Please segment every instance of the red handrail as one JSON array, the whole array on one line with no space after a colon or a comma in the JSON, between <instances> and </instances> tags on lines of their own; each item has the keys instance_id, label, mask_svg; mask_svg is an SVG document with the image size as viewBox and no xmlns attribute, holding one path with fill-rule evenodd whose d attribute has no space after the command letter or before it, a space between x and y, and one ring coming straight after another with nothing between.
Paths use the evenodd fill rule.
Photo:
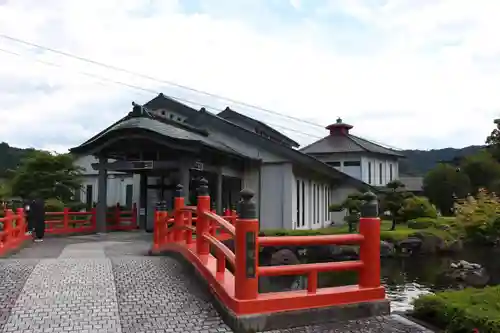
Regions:
<instances>
[{"instance_id":1,"label":"red handrail","mask_svg":"<svg viewBox=\"0 0 500 333\"><path fill-rule=\"evenodd\" d=\"M234 226L228 222L228 221L214 213L205 211L204 214L207 217L212 221L215 222L233 237L236 235L236 231Z\"/></svg>"},{"instance_id":2,"label":"red handrail","mask_svg":"<svg viewBox=\"0 0 500 333\"><path fill-rule=\"evenodd\" d=\"M326 235L304 236L259 236L259 242L260 246L276 246L299 245L307 246L314 245L329 245L334 244L338 245L353 244L359 244L364 240L364 236L360 234L347 234L343 235Z\"/></svg>"},{"instance_id":3,"label":"red handrail","mask_svg":"<svg viewBox=\"0 0 500 333\"><path fill-rule=\"evenodd\" d=\"M242 209L243 215L237 216L235 211L225 210L222 217L210 210L210 197L206 195L199 195L197 207L184 206L184 200L181 196L175 199L174 210L174 227L166 229L167 219L156 218L155 236L167 231L168 237L155 237L153 251L172 250L182 253L208 281L225 305L238 315L246 315L265 312L274 312L347 303L381 300L385 298L385 292L380 283L380 220L376 218L360 218L359 234L306 236L283 236L279 237L259 236L259 221L253 217L255 206ZM360 246L360 260L352 261L273 266L259 266L259 249L268 246L295 246L338 245L355 244ZM307 275L307 289L303 291L268 293L258 293L258 278L264 276L279 276L281 275ZM359 285L329 288L318 288L318 273L330 271L344 271L353 270L359 273ZM221 241L233 237L235 251L233 252ZM192 224L193 214L197 215L196 229L185 227ZM226 269L226 259L234 268L234 273ZM215 255L210 254L210 247L215 248ZM246 201L242 200L241 205L251 205ZM197 237L192 237L195 229Z\"/></svg>"}]
</instances>

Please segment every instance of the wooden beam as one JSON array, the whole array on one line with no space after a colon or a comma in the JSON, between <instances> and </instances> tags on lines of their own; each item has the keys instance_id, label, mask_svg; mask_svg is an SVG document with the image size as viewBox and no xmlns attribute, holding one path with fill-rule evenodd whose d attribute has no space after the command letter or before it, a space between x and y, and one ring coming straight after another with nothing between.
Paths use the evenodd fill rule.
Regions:
<instances>
[{"instance_id":1,"label":"wooden beam","mask_svg":"<svg viewBox=\"0 0 500 333\"><path fill-rule=\"evenodd\" d=\"M179 163L176 161L116 161L114 162L106 163L102 165L98 163L92 163L91 165L94 170L98 170L101 168L111 171L138 171L143 170L174 169L179 167Z\"/></svg>"}]
</instances>

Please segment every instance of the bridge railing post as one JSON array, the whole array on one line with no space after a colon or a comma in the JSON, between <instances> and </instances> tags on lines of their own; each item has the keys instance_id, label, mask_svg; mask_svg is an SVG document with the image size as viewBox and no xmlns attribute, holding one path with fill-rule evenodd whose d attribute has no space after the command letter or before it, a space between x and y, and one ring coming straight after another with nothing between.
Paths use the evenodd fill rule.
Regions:
<instances>
[{"instance_id":1,"label":"bridge railing post","mask_svg":"<svg viewBox=\"0 0 500 333\"><path fill-rule=\"evenodd\" d=\"M91 230L94 231L97 229L97 211L95 207L93 207L90 212L91 213L90 218L90 222Z\"/></svg>"},{"instance_id":2,"label":"bridge railing post","mask_svg":"<svg viewBox=\"0 0 500 333\"><path fill-rule=\"evenodd\" d=\"M173 230L173 237L175 242L179 242L183 240L184 231L180 228L184 226L184 211L181 209L185 206L183 190L183 186L179 183L176 187L174 203L174 225L177 229Z\"/></svg>"},{"instance_id":3,"label":"bridge railing post","mask_svg":"<svg viewBox=\"0 0 500 333\"><path fill-rule=\"evenodd\" d=\"M197 206L196 238L196 246L198 255L209 255L209 243L201 236L208 231L208 223L207 219L204 215L204 212L210 211L210 199L208 186L208 182L204 177L200 181L200 185L198 189Z\"/></svg>"},{"instance_id":4,"label":"bridge railing post","mask_svg":"<svg viewBox=\"0 0 500 333\"><path fill-rule=\"evenodd\" d=\"M154 213L153 240L153 249L157 251L160 247L162 241L164 241L163 236L161 222L160 212L156 209Z\"/></svg>"},{"instance_id":5,"label":"bridge railing post","mask_svg":"<svg viewBox=\"0 0 500 333\"><path fill-rule=\"evenodd\" d=\"M256 217L256 204L252 199L254 194L251 190L245 189L240 192L242 198L238 205L238 218L235 224L235 279L235 298L243 300L248 300L257 298L258 294L258 262L259 246L258 241L259 223Z\"/></svg>"},{"instance_id":6,"label":"bridge railing post","mask_svg":"<svg viewBox=\"0 0 500 333\"><path fill-rule=\"evenodd\" d=\"M368 191L364 196L365 203L363 205L361 209L361 217L359 223L359 233L363 235L364 239L360 246L360 259L363 263L363 267L359 273L359 286L369 288L379 287L381 283L380 238L380 220L378 216L378 201L376 195Z\"/></svg>"},{"instance_id":7,"label":"bridge railing post","mask_svg":"<svg viewBox=\"0 0 500 333\"><path fill-rule=\"evenodd\" d=\"M25 213L23 208L17 208L16 211L17 219L17 223L18 223L16 227L19 229L19 234L18 234L21 239L24 239L26 235L27 228L26 224L26 220Z\"/></svg>"},{"instance_id":8,"label":"bridge railing post","mask_svg":"<svg viewBox=\"0 0 500 333\"><path fill-rule=\"evenodd\" d=\"M10 248L11 242L13 241L12 234L12 227L13 219L14 215L12 210L8 208L5 212L3 230L5 234L5 244L7 248Z\"/></svg>"},{"instance_id":9,"label":"bridge railing post","mask_svg":"<svg viewBox=\"0 0 500 333\"><path fill-rule=\"evenodd\" d=\"M131 224L133 225L134 229L138 229L137 216L137 204L135 203L133 203L132 208Z\"/></svg>"}]
</instances>

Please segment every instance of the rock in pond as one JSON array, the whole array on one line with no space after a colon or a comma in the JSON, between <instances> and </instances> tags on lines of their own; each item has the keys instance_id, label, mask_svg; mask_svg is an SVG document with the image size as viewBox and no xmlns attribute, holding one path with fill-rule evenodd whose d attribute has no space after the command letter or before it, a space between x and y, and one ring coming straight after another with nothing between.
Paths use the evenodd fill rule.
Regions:
<instances>
[{"instance_id":1,"label":"rock in pond","mask_svg":"<svg viewBox=\"0 0 500 333\"><path fill-rule=\"evenodd\" d=\"M402 252L407 253L414 254L419 252L421 247L422 247L422 240L419 238L413 237L409 237L409 238L402 240L397 243L397 248Z\"/></svg>"},{"instance_id":2,"label":"rock in pond","mask_svg":"<svg viewBox=\"0 0 500 333\"><path fill-rule=\"evenodd\" d=\"M489 282L490 277L485 268L478 264L474 263L470 263L464 260L460 260L459 262L452 263L450 266L450 270L446 273L449 277L462 282L469 286L476 287L484 287Z\"/></svg>"},{"instance_id":3,"label":"rock in pond","mask_svg":"<svg viewBox=\"0 0 500 333\"><path fill-rule=\"evenodd\" d=\"M390 257L394 256L395 252L395 248L394 244L390 243L386 241L381 241L380 244L380 253L381 257Z\"/></svg>"}]
</instances>

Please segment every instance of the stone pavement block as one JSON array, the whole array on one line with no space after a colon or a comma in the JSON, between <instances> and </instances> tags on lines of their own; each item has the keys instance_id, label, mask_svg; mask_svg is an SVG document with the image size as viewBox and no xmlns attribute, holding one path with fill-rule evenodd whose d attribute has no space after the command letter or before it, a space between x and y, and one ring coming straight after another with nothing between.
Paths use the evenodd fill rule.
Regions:
<instances>
[{"instance_id":1,"label":"stone pavement block","mask_svg":"<svg viewBox=\"0 0 500 333\"><path fill-rule=\"evenodd\" d=\"M113 278L110 260L105 258L71 259L42 259L27 280L24 288L17 301L5 326L5 332L20 332L31 329L38 333L51 332L78 332L86 329L92 332L121 332Z\"/></svg>"},{"instance_id":2,"label":"stone pavement block","mask_svg":"<svg viewBox=\"0 0 500 333\"><path fill-rule=\"evenodd\" d=\"M163 257L152 257L146 258L142 257L130 258L117 257L111 259L113 266L122 333L151 332L232 332L221 320L211 303L209 296L200 287L193 276L186 275L181 266L175 259Z\"/></svg>"},{"instance_id":3,"label":"stone pavement block","mask_svg":"<svg viewBox=\"0 0 500 333\"><path fill-rule=\"evenodd\" d=\"M15 305L17 299L22 291L26 281L37 264L38 260L32 260L28 259L22 260L13 260L9 259L7 260L0 260L0 332L3 332L4 327L8 320L12 309Z\"/></svg>"}]
</instances>

